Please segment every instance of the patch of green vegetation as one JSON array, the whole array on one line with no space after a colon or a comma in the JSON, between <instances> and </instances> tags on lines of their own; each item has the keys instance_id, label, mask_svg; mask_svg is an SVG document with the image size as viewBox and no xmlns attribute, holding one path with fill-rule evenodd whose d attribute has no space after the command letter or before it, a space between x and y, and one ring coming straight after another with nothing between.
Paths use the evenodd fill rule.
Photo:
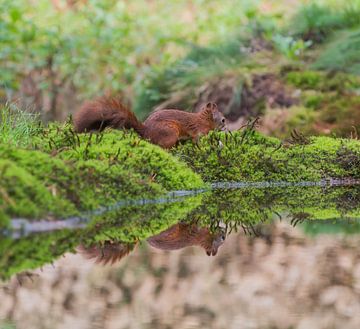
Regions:
<instances>
[{"instance_id":1,"label":"patch of green vegetation","mask_svg":"<svg viewBox=\"0 0 360 329\"><path fill-rule=\"evenodd\" d=\"M301 37L305 40L311 40L315 42L322 42L331 35L333 31L360 25L359 14L360 16L360 9L359 5L348 3L344 4L339 8L321 5L314 1L311 2L301 7L291 20L291 25L287 25L291 34Z\"/></svg>"},{"instance_id":2,"label":"patch of green vegetation","mask_svg":"<svg viewBox=\"0 0 360 329\"><path fill-rule=\"evenodd\" d=\"M356 158L360 158L360 142L356 140L338 139L326 137L313 137L309 139L304 137L291 141L295 145L282 146L282 142L275 138L266 137L248 128L241 131L233 132L232 135L224 133L212 133L202 138L196 148L189 143L175 149L173 153L188 163L193 170L201 175L204 180L212 182L217 181L298 181L307 180L314 181L330 177L345 177L360 178L360 167L352 167L347 170L341 166L339 152L345 148L354 152Z\"/></svg>"},{"instance_id":3,"label":"patch of green vegetation","mask_svg":"<svg viewBox=\"0 0 360 329\"><path fill-rule=\"evenodd\" d=\"M327 98L321 104L321 109L318 114L317 122L323 122L328 125L333 126L332 132L338 135L346 136L350 136L350 133L356 131L360 128L360 97L356 96L338 97L338 95L334 95Z\"/></svg>"},{"instance_id":4,"label":"patch of green vegetation","mask_svg":"<svg viewBox=\"0 0 360 329\"><path fill-rule=\"evenodd\" d=\"M162 149L143 140L137 135L131 132L113 131L97 135L78 135L73 132L69 124L63 126L52 125L48 128L43 128L40 134L32 138L32 149L21 149L6 145L0 143L0 155L2 159L0 174L5 178L0 181L0 189L2 196L0 206L1 219L10 216L23 216L27 218L63 218L67 216L76 214L80 211L92 210L102 206L108 206L122 199L152 198L173 190L186 190L204 187L203 181L184 164Z\"/></svg>"},{"instance_id":5,"label":"patch of green vegetation","mask_svg":"<svg viewBox=\"0 0 360 329\"><path fill-rule=\"evenodd\" d=\"M15 106L15 104L0 106L0 143L16 145L20 146L24 146L28 144L33 136L40 130L40 126L39 117L35 114L34 114L21 110Z\"/></svg>"},{"instance_id":6,"label":"patch of green vegetation","mask_svg":"<svg viewBox=\"0 0 360 329\"><path fill-rule=\"evenodd\" d=\"M289 109L289 116L286 122L286 127L284 127L284 131L283 136L289 136L290 132L294 129L301 131L302 133L306 135L310 132L314 134L313 127L317 115L313 108L308 107L294 106Z\"/></svg>"},{"instance_id":7,"label":"patch of green vegetation","mask_svg":"<svg viewBox=\"0 0 360 329\"><path fill-rule=\"evenodd\" d=\"M146 113L157 105L167 100L172 96L180 99L184 108L186 108L197 98L196 89L203 84L214 78L225 75L229 72L233 72L245 58L244 53L240 50L243 43L237 36L232 39L223 42L209 47L193 46L191 50L184 58L173 63L166 68L151 71L138 87L138 92L136 96L135 111L138 113Z\"/></svg>"},{"instance_id":8,"label":"patch of green vegetation","mask_svg":"<svg viewBox=\"0 0 360 329\"><path fill-rule=\"evenodd\" d=\"M358 60L360 52L360 28L355 30L350 30L342 31L338 32L330 42L324 46L318 57L315 62L312 66L315 69L325 70L329 70L341 71L353 74L358 75L360 74L360 64Z\"/></svg>"},{"instance_id":9,"label":"patch of green vegetation","mask_svg":"<svg viewBox=\"0 0 360 329\"><path fill-rule=\"evenodd\" d=\"M306 70L304 71L295 71L289 72L286 76L285 81L290 84L298 88L305 90L314 90L318 91L325 92L335 91L339 93L347 91L351 91L355 90L360 87L360 81L359 77L348 74L336 73L328 73L317 71Z\"/></svg>"},{"instance_id":10,"label":"patch of green vegetation","mask_svg":"<svg viewBox=\"0 0 360 329\"><path fill-rule=\"evenodd\" d=\"M297 129L306 135L331 134L337 136L345 136L347 137L359 135L360 121L360 97L355 95L343 95L336 93L316 93L304 96L303 102L306 107L294 106L289 109L289 115L283 129L285 135L289 135L293 129Z\"/></svg>"}]
</instances>

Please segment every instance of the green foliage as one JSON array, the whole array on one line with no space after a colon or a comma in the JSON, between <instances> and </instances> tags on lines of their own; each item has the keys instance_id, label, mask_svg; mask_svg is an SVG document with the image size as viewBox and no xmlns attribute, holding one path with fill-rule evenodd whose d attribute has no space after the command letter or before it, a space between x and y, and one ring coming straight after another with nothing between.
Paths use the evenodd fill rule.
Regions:
<instances>
[{"instance_id":1,"label":"green foliage","mask_svg":"<svg viewBox=\"0 0 360 329\"><path fill-rule=\"evenodd\" d=\"M291 24L287 25L291 34L297 36L301 37L305 40L311 40L317 42L324 42L334 31L347 28L358 26L360 25L360 3L352 1L340 5L318 4L318 2L312 1L311 2L301 7L291 20Z\"/></svg>"},{"instance_id":2,"label":"green foliage","mask_svg":"<svg viewBox=\"0 0 360 329\"><path fill-rule=\"evenodd\" d=\"M209 47L193 46L191 51L183 59L171 64L166 69L162 69L151 71L138 87L138 93L136 97L135 110L139 113L144 113L158 104L170 98L171 94L182 93L186 93L188 99L195 99L196 88L220 75L224 75L228 72L236 69L244 59L245 55L241 52L242 41L235 37L231 40L222 42ZM186 107L190 104L182 104Z\"/></svg>"},{"instance_id":3,"label":"green foliage","mask_svg":"<svg viewBox=\"0 0 360 329\"><path fill-rule=\"evenodd\" d=\"M290 84L298 88L305 90L312 90L325 92L334 91L340 93L344 93L355 90L360 88L360 80L358 76L348 74L344 74L340 72L336 73L328 73L320 71L305 70L303 71L295 71L289 72L286 76L285 81Z\"/></svg>"},{"instance_id":4,"label":"green foliage","mask_svg":"<svg viewBox=\"0 0 360 329\"><path fill-rule=\"evenodd\" d=\"M16 145L20 146L24 146L28 144L33 136L38 132L40 128L40 124L38 115L23 111L16 107L16 106L12 104L10 105L0 106L0 143Z\"/></svg>"},{"instance_id":5,"label":"green foliage","mask_svg":"<svg viewBox=\"0 0 360 329\"><path fill-rule=\"evenodd\" d=\"M306 40L313 40L319 42L324 40L332 31L336 29L343 28L346 23L342 13L334 10L327 6L319 5L315 2L311 2L311 3L303 6L295 15L291 20L291 26L289 26L290 30L293 35L299 36Z\"/></svg>"},{"instance_id":6,"label":"green foliage","mask_svg":"<svg viewBox=\"0 0 360 329\"><path fill-rule=\"evenodd\" d=\"M297 59L301 56L302 56L306 49L310 47L312 44L311 40L305 41L301 39L294 39L293 37L289 36L284 36L280 34L274 34L272 38L272 41L276 49L287 58L293 60Z\"/></svg>"},{"instance_id":7,"label":"green foliage","mask_svg":"<svg viewBox=\"0 0 360 329\"><path fill-rule=\"evenodd\" d=\"M360 28L355 30L351 30L338 32L334 37L332 41L325 45L324 49L320 54L313 65L313 69L330 70L334 70L346 72L358 75L360 74L360 65L358 60L360 53Z\"/></svg>"},{"instance_id":8,"label":"green foliage","mask_svg":"<svg viewBox=\"0 0 360 329\"><path fill-rule=\"evenodd\" d=\"M222 1L221 5L214 2L205 2L201 0L193 0L189 2L169 2L164 0L153 2L142 0L134 2L120 1L103 1L97 0L69 5L65 2L59 2L60 9L53 2L42 0L31 3L25 0L5 0L0 2L0 57L2 64L0 69L1 87L11 92L19 89L21 81L29 75L33 78L36 86L44 95L53 96L54 90L61 93L64 86L70 81L82 98L97 95L105 90L120 91L131 91L130 85L143 79L143 75L149 70L150 66L161 67L179 57L187 50L188 44L203 44L226 36L240 25L244 17L242 13L246 4L241 4L228 0Z\"/></svg>"}]
</instances>

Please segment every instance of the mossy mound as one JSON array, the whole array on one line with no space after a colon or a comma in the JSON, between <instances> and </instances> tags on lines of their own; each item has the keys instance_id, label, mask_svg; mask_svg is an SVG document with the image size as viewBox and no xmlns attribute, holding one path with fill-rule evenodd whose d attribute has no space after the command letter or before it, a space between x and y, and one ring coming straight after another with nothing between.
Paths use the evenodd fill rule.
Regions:
<instances>
[{"instance_id":1,"label":"mossy mound","mask_svg":"<svg viewBox=\"0 0 360 329\"><path fill-rule=\"evenodd\" d=\"M31 149L20 149L6 145L0 145L1 168L0 173L4 178L0 182L1 199L0 218L12 217L41 218L65 217L112 204L122 199L150 198L156 196L162 195L171 190L192 189L204 187L203 181L183 163L162 149L139 138L136 134L117 131L107 132L96 136L88 135L78 135L73 133L70 126L66 125L61 127L53 126L42 130L41 135L33 138Z\"/></svg>"},{"instance_id":2,"label":"mossy mound","mask_svg":"<svg viewBox=\"0 0 360 329\"><path fill-rule=\"evenodd\" d=\"M247 128L230 134L222 133L212 133L202 138L197 147L189 143L175 149L173 153L188 163L193 170L201 175L204 180L212 182L221 181L287 181L291 182L308 181L316 181L326 178L360 178L360 142L356 140L338 139L327 137L313 137L308 139L299 135L285 143L275 138L266 137L251 129Z\"/></svg>"}]
</instances>

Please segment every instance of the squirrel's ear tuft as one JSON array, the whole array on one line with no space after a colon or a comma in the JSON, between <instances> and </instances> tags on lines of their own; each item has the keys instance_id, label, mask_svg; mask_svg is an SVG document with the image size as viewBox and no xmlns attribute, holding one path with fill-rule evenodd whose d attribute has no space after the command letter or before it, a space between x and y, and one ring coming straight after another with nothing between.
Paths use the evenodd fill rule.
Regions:
<instances>
[{"instance_id":1,"label":"squirrel's ear tuft","mask_svg":"<svg viewBox=\"0 0 360 329\"><path fill-rule=\"evenodd\" d=\"M217 107L216 103L210 102L209 101L206 105L206 108L210 110L216 110L217 108Z\"/></svg>"}]
</instances>

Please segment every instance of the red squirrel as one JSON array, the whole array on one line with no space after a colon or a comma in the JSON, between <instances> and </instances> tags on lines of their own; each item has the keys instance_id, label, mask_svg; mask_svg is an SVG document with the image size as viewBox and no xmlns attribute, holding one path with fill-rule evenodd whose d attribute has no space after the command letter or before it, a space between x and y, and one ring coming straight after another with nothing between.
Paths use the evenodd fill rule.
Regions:
<instances>
[{"instance_id":1,"label":"red squirrel","mask_svg":"<svg viewBox=\"0 0 360 329\"><path fill-rule=\"evenodd\" d=\"M218 253L218 248L225 242L225 233L221 230L212 234L208 228L199 227L195 224L179 223L172 226L166 230L158 234L147 239L147 241L152 247L163 250L176 250L191 246L199 246L203 248L208 256L214 256ZM90 259L95 259L96 263L104 264L113 264L119 261L133 250L136 244L137 243L127 243L106 241L101 245L93 245L89 247L80 246L78 249L86 257Z\"/></svg>"},{"instance_id":2,"label":"red squirrel","mask_svg":"<svg viewBox=\"0 0 360 329\"><path fill-rule=\"evenodd\" d=\"M218 109L216 104L210 102L203 106L199 113L191 113L179 110L171 109L158 110L150 114L148 118L142 123L136 117L134 113L130 110L117 98L102 97L96 100L84 103L80 110L74 115L74 121L75 131L81 133L96 130L102 130L107 127L118 129L133 129L142 137L166 149L173 147L181 139L191 139L196 142L201 135L207 135L209 131L217 129L222 130L226 130L226 121L224 116Z\"/></svg>"}]
</instances>

